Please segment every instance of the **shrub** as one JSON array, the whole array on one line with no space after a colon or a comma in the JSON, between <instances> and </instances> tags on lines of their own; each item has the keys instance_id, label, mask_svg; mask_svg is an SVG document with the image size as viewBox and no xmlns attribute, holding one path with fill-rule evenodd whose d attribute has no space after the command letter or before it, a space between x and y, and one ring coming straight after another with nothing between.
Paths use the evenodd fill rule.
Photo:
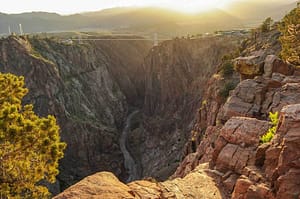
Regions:
<instances>
[{"instance_id":1,"label":"shrub","mask_svg":"<svg viewBox=\"0 0 300 199\"><path fill-rule=\"evenodd\" d=\"M277 127L279 120L279 113L277 112L274 113L270 112L269 115L270 122L271 126L265 134L260 137L260 142L262 143L266 143L271 141L274 136L275 132L276 134Z\"/></svg>"},{"instance_id":2,"label":"shrub","mask_svg":"<svg viewBox=\"0 0 300 199\"><path fill-rule=\"evenodd\" d=\"M231 76L234 72L234 67L232 61L224 61L226 62L222 64L222 66L221 73L223 77L227 77Z\"/></svg>"},{"instance_id":3,"label":"shrub","mask_svg":"<svg viewBox=\"0 0 300 199\"><path fill-rule=\"evenodd\" d=\"M230 91L234 89L236 86L234 83L235 82L230 81L230 82L225 83L224 87L220 90L219 95L224 99L222 100L226 100L229 95Z\"/></svg>"}]
</instances>

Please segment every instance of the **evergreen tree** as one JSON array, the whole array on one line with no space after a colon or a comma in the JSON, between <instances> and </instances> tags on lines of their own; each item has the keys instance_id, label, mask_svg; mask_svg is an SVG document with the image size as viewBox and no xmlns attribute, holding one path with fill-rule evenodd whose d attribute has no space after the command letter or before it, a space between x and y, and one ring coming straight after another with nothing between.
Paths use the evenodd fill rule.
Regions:
<instances>
[{"instance_id":1,"label":"evergreen tree","mask_svg":"<svg viewBox=\"0 0 300 199\"><path fill-rule=\"evenodd\" d=\"M53 183L58 172L58 160L63 157L63 151L66 145L60 141L59 130L56 120L53 116L49 116L42 118L37 116L33 111L33 105L21 105L22 99L27 93L28 89L24 88L24 78L9 74L4 74L0 73L0 198L44 198L49 197L49 193L46 187L43 186L39 183L43 180Z\"/></svg>"},{"instance_id":2,"label":"evergreen tree","mask_svg":"<svg viewBox=\"0 0 300 199\"><path fill-rule=\"evenodd\" d=\"M263 32L267 32L271 30L271 26L273 22L273 19L270 17L268 17L268 19L267 17L261 26L261 31Z\"/></svg>"},{"instance_id":3,"label":"evergreen tree","mask_svg":"<svg viewBox=\"0 0 300 199\"><path fill-rule=\"evenodd\" d=\"M279 29L282 34L280 38L282 45L281 57L287 61L295 65L296 66L300 66L300 7L298 6L297 8L293 9L290 13L285 16L280 24Z\"/></svg>"}]
</instances>

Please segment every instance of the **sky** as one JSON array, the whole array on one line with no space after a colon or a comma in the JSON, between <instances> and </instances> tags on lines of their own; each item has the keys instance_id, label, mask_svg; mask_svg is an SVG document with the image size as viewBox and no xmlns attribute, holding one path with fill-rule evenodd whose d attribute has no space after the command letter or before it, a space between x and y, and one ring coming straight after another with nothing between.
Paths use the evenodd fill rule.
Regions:
<instances>
[{"instance_id":1,"label":"sky","mask_svg":"<svg viewBox=\"0 0 300 199\"><path fill-rule=\"evenodd\" d=\"M56 12L57 13L66 15L71 14L90 11L96 11L101 10L107 8L117 7L138 6L156 6L163 7L185 12L197 12L207 10L214 8L221 8L237 0L0 0L0 12L5 13L18 13L36 11ZM239 0L240 1L270 1L268 2L277 1L294 1L292 0Z\"/></svg>"}]
</instances>

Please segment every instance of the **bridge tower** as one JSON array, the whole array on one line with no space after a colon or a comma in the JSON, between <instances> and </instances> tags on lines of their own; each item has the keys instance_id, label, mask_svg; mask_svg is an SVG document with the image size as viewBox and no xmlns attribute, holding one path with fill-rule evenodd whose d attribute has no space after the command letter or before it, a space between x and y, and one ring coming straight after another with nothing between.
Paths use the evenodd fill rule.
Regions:
<instances>
[{"instance_id":1,"label":"bridge tower","mask_svg":"<svg viewBox=\"0 0 300 199\"><path fill-rule=\"evenodd\" d=\"M22 24L19 24L20 34L20 35L24 35L23 34Z\"/></svg>"}]
</instances>

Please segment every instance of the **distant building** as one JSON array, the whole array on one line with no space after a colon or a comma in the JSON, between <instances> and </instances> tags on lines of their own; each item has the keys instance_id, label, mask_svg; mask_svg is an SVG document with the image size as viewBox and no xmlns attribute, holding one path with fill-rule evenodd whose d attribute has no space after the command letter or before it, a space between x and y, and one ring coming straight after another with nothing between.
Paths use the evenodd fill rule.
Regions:
<instances>
[{"instance_id":1,"label":"distant building","mask_svg":"<svg viewBox=\"0 0 300 199\"><path fill-rule=\"evenodd\" d=\"M63 40L62 43L69 45L72 45L73 44L73 40L71 39L65 39L67 40Z\"/></svg>"}]
</instances>

